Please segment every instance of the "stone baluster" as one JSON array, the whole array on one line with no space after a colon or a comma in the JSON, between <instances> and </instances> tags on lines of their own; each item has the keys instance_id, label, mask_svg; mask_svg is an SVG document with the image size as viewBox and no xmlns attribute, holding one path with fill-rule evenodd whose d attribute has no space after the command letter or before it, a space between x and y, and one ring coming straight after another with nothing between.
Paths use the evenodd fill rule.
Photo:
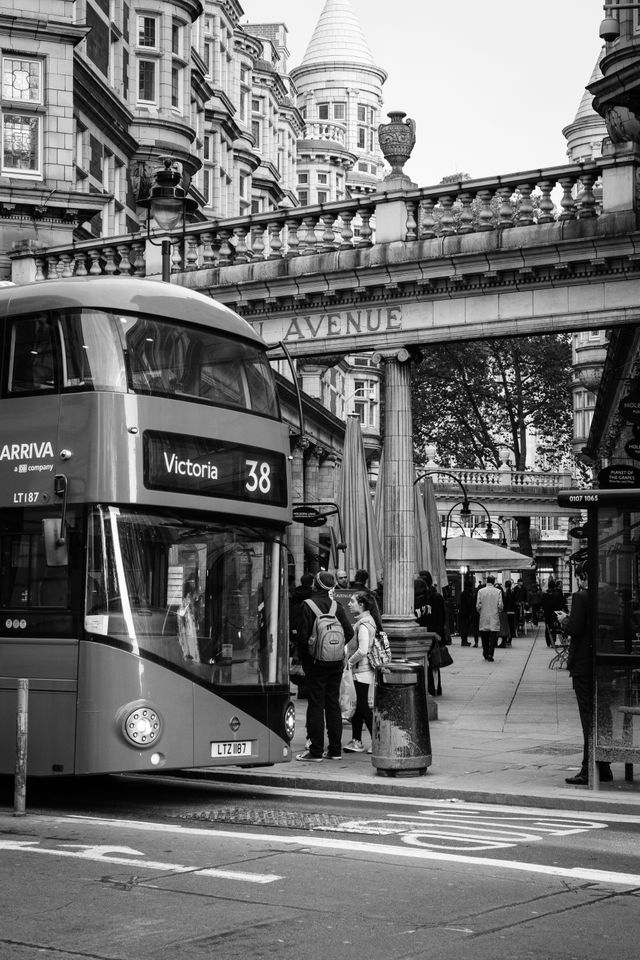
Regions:
<instances>
[{"instance_id":1,"label":"stone baluster","mask_svg":"<svg viewBox=\"0 0 640 960\"><path fill-rule=\"evenodd\" d=\"M566 176L559 178L559 183L563 190L563 195L560 203L562 210L559 219L563 221L576 219L576 203L573 194L573 189L575 185L575 178Z\"/></svg>"},{"instance_id":2,"label":"stone baluster","mask_svg":"<svg viewBox=\"0 0 640 960\"><path fill-rule=\"evenodd\" d=\"M596 211L597 202L593 190L597 177L597 173L583 173L580 179L582 187L582 192L579 198L579 206L578 215L579 219L593 218L597 216Z\"/></svg>"},{"instance_id":3,"label":"stone baluster","mask_svg":"<svg viewBox=\"0 0 640 960\"><path fill-rule=\"evenodd\" d=\"M88 251L88 255L90 259L89 275L94 276L101 275L102 271L100 262L101 254L100 250L95 248Z\"/></svg>"},{"instance_id":4,"label":"stone baluster","mask_svg":"<svg viewBox=\"0 0 640 960\"><path fill-rule=\"evenodd\" d=\"M287 230L286 258L294 258L300 255L300 240L298 231L302 223L302 218L289 218L286 224Z\"/></svg>"},{"instance_id":5,"label":"stone baluster","mask_svg":"<svg viewBox=\"0 0 640 960\"><path fill-rule=\"evenodd\" d=\"M47 279L56 279L59 277L58 268L58 260L57 256L53 255L47 255L46 259L47 265Z\"/></svg>"},{"instance_id":6,"label":"stone baluster","mask_svg":"<svg viewBox=\"0 0 640 960\"><path fill-rule=\"evenodd\" d=\"M117 272L117 266L115 261L116 251L113 246L102 247L102 252L104 263L103 273L108 276L114 276Z\"/></svg>"},{"instance_id":7,"label":"stone baluster","mask_svg":"<svg viewBox=\"0 0 640 960\"><path fill-rule=\"evenodd\" d=\"M233 228L233 234L235 238L235 248L234 263L244 263L249 262L250 256L246 241L247 234L249 229L248 226L243 224Z\"/></svg>"},{"instance_id":8,"label":"stone baluster","mask_svg":"<svg viewBox=\"0 0 640 960\"><path fill-rule=\"evenodd\" d=\"M218 265L221 266L229 265L232 261L233 255L233 250L230 243L231 231L227 229L221 228L219 231L220 246L219 253Z\"/></svg>"},{"instance_id":9,"label":"stone baluster","mask_svg":"<svg viewBox=\"0 0 640 960\"><path fill-rule=\"evenodd\" d=\"M511 198L513 192L511 188L507 187L502 187L495 191L499 202L498 209L498 228L509 228L513 226L513 206Z\"/></svg>"},{"instance_id":10,"label":"stone baluster","mask_svg":"<svg viewBox=\"0 0 640 960\"><path fill-rule=\"evenodd\" d=\"M282 259L282 252L283 244L281 234L283 224L280 219L275 221L270 221L268 225L268 254L267 259L271 260Z\"/></svg>"},{"instance_id":11,"label":"stone baluster","mask_svg":"<svg viewBox=\"0 0 640 960\"><path fill-rule=\"evenodd\" d=\"M171 255L170 253L171 265L170 272L180 272L183 267L184 261L184 252L183 245L184 241L182 239L171 242Z\"/></svg>"},{"instance_id":12,"label":"stone baluster","mask_svg":"<svg viewBox=\"0 0 640 960\"><path fill-rule=\"evenodd\" d=\"M88 274L86 263L86 254L82 251L78 251L74 254L75 264L75 276L87 276Z\"/></svg>"},{"instance_id":13,"label":"stone baluster","mask_svg":"<svg viewBox=\"0 0 640 960\"><path fill-rule=\"evenodd\" d=\"M407 211L406 234L406 241L417 240L417 208L418 206L417 201L407 201L406 206Z\"/></svg>"},{"instance_id":14,"label":"stone baluster","mask_svg":"<svg viewBox=\"0 0 640 960\"><path fill-rule=\"evenodd\" d=\"M539 214L537 220L538 224L554 222L555 218L554 216L555 208L551 195L553 189L555 185L553 181L547 180L543 180L538 182L538 188L541 194L541 198L539 204Z\"/></svg>"},{"instance_id":15,"label":"stone baluster","mask_svg":"<svg viewBox=\"0 0 640 960\"><path fill-rule=\"evenodd\" d=\"M533 204L531 198L534 185L531 183L523 183L516 186L520 196L520 200L516 216L516 222L517 226L526 226L534 223L533 212Z\"/></svg>"},{"instance_id":16,"label":"stone baluster","mask_svg":"<svg viewBox=\"0 0 640 960\"><path fill-rule=\"evenodd\" d=\"M144 239L134 240L131 246L131 256L134 275L144 277L146 274L145 247Z\"/></svg>"},{"instance_id":17,"label":"stone baluster","mask_svg":"<svg viewBox=\"0 0 640 960\"><path fill-rule=\"evenodd\" d=\"M340 242L339 249L344 250L353 248L353 233L351 225L354 215L354 211L350 210L341 211L340 218L341 222L340 231Z\"/></svg>"},{"instance_id":18,"label":"stone baluster","mask_svg":"<svg viewBox=\"0 0 640 960\"><path fill-rule=\"evenodd\" d=\"M303 234L301 242L301 248L300 252L305 255L308 254L316 254L318 247L318 239L316 235L316 227L321 219L316 215L306 215L303 219Z\"/></svg>"},{"instance_id":19,"label":"stone baluster","mask_svg":"<svg viewBox=\"0 0 640 960\"><path fill-rule=\"evenodd\" d=\"M373 230L370 223L371 218L374 213L374 207L362 207L359 211L361 222L359 242L358 245L361 247L371 247L373 244ZM418 236L418 224L417 220L419 211L419 206L416 201L414 206L416 225L416 240Z\"/></svg>"},{"instance_id":20,"label":"stone baluster","mask_svg":"<svg viewBox=\"0 0 640 960\"><path fill-rule=\"evenodd\" d=\"M489 231L495 229L494 218L494 213L491 204L493 197L493 192L488 189L483 189L478 191L477 197L480 202L480 208L478 212L478 231Z\"/></svg>"},{"instance_id":21,"label":"stone baluster","mask_svg":"<svg viewBox=\"0 0 640 960\"><path fill-rule=\"evenodd\" d=\"M453 199L451 195L442 195L438 197L438 203L441 209L440 226L440 232L442 236L449 236L455 234L455 222L452 211Z\"/></svg>"},{"instance_id":22,"label":"stone baluster","mask_svg":"<svg viewBox=\"0 0 640 960\"><path fill-rule=\"evenodd\" d=\"M434 215L434 210L435 204L432 198L425 198L421 204L421 215L420 238L429 239L436 237L436 223Z\"/></svg>"},{"instance_id":23,"label":"stone baluster","mask_svg":"<svg viewBox=\"0 0 640 960\"><path fill-rule=\"evenodd\" d=\"M215 259L213 245L213 234L209 231L205 231L200 236L200 241L202 245L202 264L204 268L210 268L214 266Z\"/></svg>"},{"instance_id":24,"label":"stone baluster","mask_svg":"<svg viewBox=\"0 0 640 960\"><path fill-rule=\"evenodd\" d=\"M35 257L35 274L34 281L36 282L45 280L44 270L45 262L44 258L40 257Z\"/></svg>"},{"instance_id":25,"label":"stone baluster","mask_svg":"<svg viewBox=\"0 0 640 960\"><path fill-rule=\"evenodd\" d=\"M194 233L189 233L184 237L185 253L185 263L184 265L186 270L195 270L198 265L198 236Z\"/></svg>"},{"instance_id":26,"label":"stone baluster","mask_svg":"<svg viewBox=\"0 0 640 960\"><path fill-rule=\"evenodd\" d=\"M252 260L253 262L265 260L265 248L264 227L261 225L253 225L251 228L251 246Z\"/></svg>"},{"instance_id":27,"label":"stone baluster","mask_svg":"<svg viewBox=\"0 0 640 960\"><path fill-rule=\"evenodd\" d=\"M121 275L130 275L132 272L131 248L129 244L125 243L119 243L116 248L120 259L119 260L118 270Z\"/></svg>"},{"instance_id":28,"label":"stone baluster","mask_svg":"<svg viewBox=\"0 0 640 960\"><path fill-rule=\"evenodd\" d=\"M73 276L73 268L72 270L73 259L70 254L61 254L59 260L59 276L62 278L69 278Z\"/></svg>"},{"instance_id":29,"label":"stone baluster","mask_svg":"<svg viewBox=\"0 0 640 960\"><path fill-rule=\"evenodd\" d=\"M336 249L336 244L335 223L337 219L337 214L325 211L322 216L323 231L319 247L319 251L326 252L330 252Z\"/></svg>"},{"instance_id":30,"label":"stone baluster","mask_svg":"<svg viewBox=\"0 0 640 960\"><path fill-rule=\"evenodd\" d=\"M458 197L461 207L459 218L458 234L467 234L474 231L473 197L469 192L462 192Z\"/></svg>"}]
</instances>

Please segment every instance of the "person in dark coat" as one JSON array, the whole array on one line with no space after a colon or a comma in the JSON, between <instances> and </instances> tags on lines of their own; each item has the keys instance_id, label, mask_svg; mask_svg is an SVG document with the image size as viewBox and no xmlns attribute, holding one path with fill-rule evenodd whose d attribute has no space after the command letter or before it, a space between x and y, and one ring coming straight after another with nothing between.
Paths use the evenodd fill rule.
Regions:
<instances>
[{"instance_id":1,"label":"person in dark coat","mask_svg":"<svg viewBox=\"0 0 640 960\"><path fill-rule=\"evenodd\" d=\"M307 691L305 677L299 673L300 667L300 661L298 657L298 627L303 601L312 596L313 575L305 572L300 579L300 584L291 591L289 603L289 620L290 654L292 662L291 682L298 686L298 699L306 699Z\"/></svg>"},{"instance_id":2,"label":"person in dark coat","mask_svg":"<svg viewBox=\"0 0 640 960\"><path fill-rule=\"evenodd\" d=\"M425 627L429 632L437 634L437 639L433 643L444 642L446 634L445 629L446 620L444 599L434 586L432 576L429 571L420 571L417 581L421 581L426 585L424 591L418 586L417 591L423 599L421 616L417 618L420 625ZM433 696L438 696L442 694L441 673L439 669L434 670L428 663L427 674L427 684L428 692ZM414 587L414 602L416 591ZM418 604L414 605L418 610Z\"/></svg>"},{"instance_id":3,"label":"person in dark coat","mask_svg":"<svg viewBox=\"0 0 640 960\"><path fill-rule=\"evenodd\" d=\"M591 653L589 640L590 634L586 564L576 569L579 586L577 592L572 595L571 610L565 629L570 638L570 642L567 663L578 706L583 736L583 756L581 769L577 775L566 779L566 783L572 785L588 785L588 760L590 731L593 708L593 682ZM614 779L609 762L598 762L599 778L601 782L608 782Z\"/></svg>"},{"instance_id":4,"label":"person in dark coat","mask_svg":"<svg viewBox=\"0 0 640 960\"><path fill-rule=\"evenodd\" d=\"M470 578L465 579L464 588L460 597L460 621L459 625L461 638L461 646L470 646L469 638L469 634L473 633L476 647L478 643L477 614L475 603L475 597L473 583Z\"/></svg>"},{"instance_id":5,"label":"person in dark coat","mask_svg":"<svg viewBox=\"0 0 640 960\"><path fill-rule=\"evenodd\" d=\"M513 589L511 580L506 580L503 594L503 608L507 619L509 630L509 636L500 646L512 646L512 637L516 636L517 628L517 598Z\"/></svg>"},{"instance_id":6,"label":"person in dark coat","mask_svg":"<svg viewBox=\"0 0 640 960\"><path fill-rule=\"evenodd\" d=\"M556 613L561 610L566 610L566 604L561 589L559 589L554 580L550 578L548 582L547 591L542 594L542 606L545 622L545 639L548 647L554 646L556 642L558 624Z\"/></svg>"},{"instance_id":7,"label":"person in dark coat","mask_svg":"<svg viewBox=\"0 0 640 960\"><path fill-rule=\"evenodd\" d=\"M308 699L306 726L309 745L307 749L295 757L298 761L322 761L324 756L330 759L340 759L342 755L342 717L339 699L340 686L345 661L326 663L316 662L310 654L308 642L317 616L307 602L303 602L297 632L297 652L305 673ZM333 601L333 593L336 583L334 575L327 571L320 571L315 577L311 599L323 614L328 612ZM343 606L338 602L335 614L343 629L345 638L345 648L355 633ZM324 753L325 722L329 749Z\"/></svg>"}]
</instances>

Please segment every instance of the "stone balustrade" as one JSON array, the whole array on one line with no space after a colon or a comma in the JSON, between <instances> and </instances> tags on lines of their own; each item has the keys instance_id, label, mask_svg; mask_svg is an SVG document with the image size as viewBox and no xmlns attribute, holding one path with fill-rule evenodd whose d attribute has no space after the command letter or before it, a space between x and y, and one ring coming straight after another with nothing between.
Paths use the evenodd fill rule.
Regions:
<instances>
[{"instance_id":1,"label":"stone balustrade","mask_svg":"<svg viewBox=\"0 0 640 960\"><path fill-rule=\"evenodd\" d=\"M406 210L405 242L528 226L533 229L548 223L597 218L600 214L593 187L601 174L604 161L594 161L503 176L380 193L344 201L186 225L185 230L164 235L172 239L172 272L179 272L293 258L375 246L375 218L386 204L405 203ZM148 238L142 233L77 242L73 245L51 247L35 255L35 280L59 277L104 275L147 275ZM10 256L15 261L35 253L16 250ZM557 206L552 198L554 192L562 192ZM156 244L163 235L156 234Z\"/></svg>"},{"instance_id":2,"label":"stone balustrade","mask_svg":"<svg viewBox=\"0 0 640 960\"><path fill-rule=\"evenodd\" d=\"M334 142L344 146L346 143L346 124L332 121L312 121L306 122L304 140L326 140Z\"/></svg>"},{"instance_id":3,"label":"stone balustrade","mask_svg":"<svg viewBox=\"0 0 640 960\"><path fill-rule=\"evenodd\" d=\"M539 470L516 471L504 464L500 469L467 469L459 468L438 472L437 466L430 465L425 468L416 467L417 475L427 470L437 492L445 491L460 495L460 486L453 480L451 475L455 475L468 492L470 499L480 487L484 490L494 488L534 488L555 490L573 486L570 472L551 470L547 471Z\"/></svg>"}]
</instances>

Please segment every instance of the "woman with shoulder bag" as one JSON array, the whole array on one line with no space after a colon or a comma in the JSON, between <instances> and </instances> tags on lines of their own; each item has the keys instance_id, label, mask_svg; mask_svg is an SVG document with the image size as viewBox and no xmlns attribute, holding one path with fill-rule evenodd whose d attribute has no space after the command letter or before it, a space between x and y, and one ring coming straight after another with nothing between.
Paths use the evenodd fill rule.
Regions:
<instances>
[{"instance_id":1,"label":"woman with shoulder bag","mask_svg":"<svg viewBox=\"0 0 640 960\"><path fill-rule=\"evenodd\" d=\"M372 646L377 631L382 630L382 624L375 597L369 593L357 593L349 600L349 608L356 617L355 632L357 647L348 660L348 668L352 669L356 693L356 710L351 720L352 728L352 740L343 747L343 751L361 753L365 751L361 738L364 724L372 736L372 708L370 702L370 697L375 679L374 671L367 656ZM367 752L371 753L371 747Z\"/></svg>"}]
</instances>

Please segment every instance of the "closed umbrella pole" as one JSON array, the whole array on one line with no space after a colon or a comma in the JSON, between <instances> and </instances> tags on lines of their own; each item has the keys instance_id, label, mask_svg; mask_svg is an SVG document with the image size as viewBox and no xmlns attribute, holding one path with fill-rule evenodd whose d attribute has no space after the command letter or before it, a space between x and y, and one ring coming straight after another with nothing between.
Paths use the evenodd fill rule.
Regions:
<instances>
[{"instance_id":1,"label":"closed umbrella pole","mask_svg":"<svg viewBox=\"0 0 640 960\"><path fill-rule=\"evenodd\" d=\"M371 495L364 448L359 419L355 416L350 416L347 421L340 486L338 499L347 549L347 561L349 574L352 578L356 569L365 569L369 577L369 586L374 590L382 570L382 555Z\"/></svg>"}]
</instances>

